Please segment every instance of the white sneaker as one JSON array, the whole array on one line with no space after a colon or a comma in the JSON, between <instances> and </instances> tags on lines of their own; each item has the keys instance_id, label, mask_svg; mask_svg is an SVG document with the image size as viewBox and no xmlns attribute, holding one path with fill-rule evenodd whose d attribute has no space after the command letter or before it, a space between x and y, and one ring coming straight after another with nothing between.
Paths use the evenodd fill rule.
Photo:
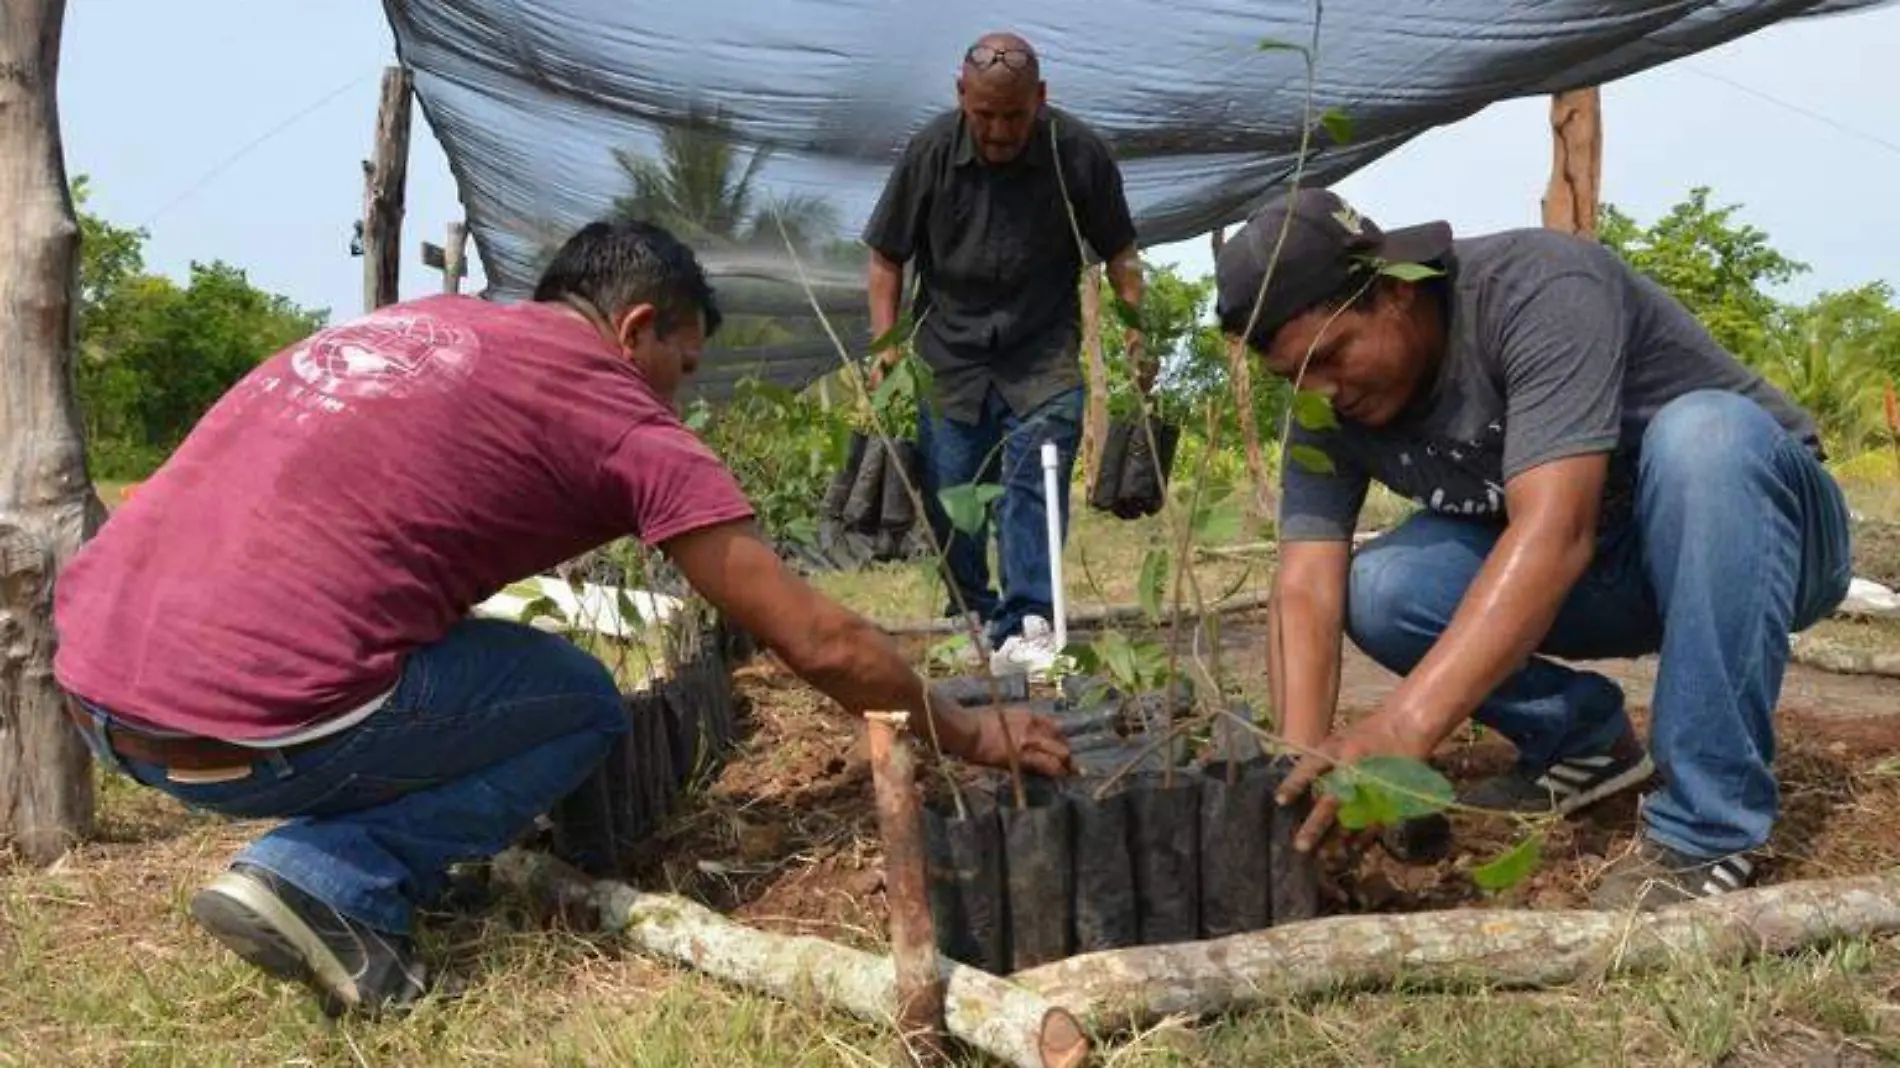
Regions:
<instances>
[{"instance_id":1,"label":"white sneaker","mask_svg":"<svg viewBox=\"0 0 1900 1068\"><path fill-rule=\"evenodd\" d=\"M1010 636L990 657L991 675L1026 674L1034 681L1045 681L1058 658L1060 650L1056 648L1055 637L1050 623L1042 617L1032 615L1024 617L1022 633Z\"/></svg>"}]
</instances>

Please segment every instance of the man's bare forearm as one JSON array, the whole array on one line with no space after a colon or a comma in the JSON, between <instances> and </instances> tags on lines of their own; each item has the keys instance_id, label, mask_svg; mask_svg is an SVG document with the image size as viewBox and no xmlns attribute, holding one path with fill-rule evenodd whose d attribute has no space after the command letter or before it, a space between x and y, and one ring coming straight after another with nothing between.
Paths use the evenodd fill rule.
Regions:
<instances>
[{"instance_id":1,"label":"man's bare forearm","mask_svg":"<svg viewBox=\"0 0 1900 1068\"><path fill-rule=\"evenodd\" d=\"M1273 699L1286 739L1295 746L1310 748L1322 742L1330 731L1336 708L1350 550L1346 543L1314 542L1287 542L1275 580L1274 594L1268 622L1269 666Z\"/></svg>"},{"instance_id":2,"label":"man's bare forearm","mask_svg":"<svg viewBox=\"0 0 1900 1068\"><path fill-rule=\"evenodd\" d=\"M870 255L867 282L871 336L880 339L893 328L898 320L902 288L903 266L874 251ZM895 349L876 354L879 359L890 361L895 357Z\"/></svg>"},{"instance_id":3,"label":"man's bare forearm","mask_svg":"<svg viewBox=\"0 0 1900 1068\"><path fill-rule=\"evenodd\" d=\"M1144 294L1144 282L1138 251L1132 246L1115 255L1107 264L1106 271L1113 290L1122 301L1132 307L1140 308Z\"/></svg>"},{"instance_id":4,"label":"man's bare forearm","mask_svg":"<svg viewBox=\"0 0 1900 1068\"><path fill-rule=\"evenodd\" d=\"M813 596L805 604L809 622L800 640L794 640L775 650L789 668L849 711L858 714L868 711L903 711L911 714L911 730L920 737L935 737L946 751L961 752L966 747L970 730L968 719L952 702L927 700L927 685L921 676L907 663L891 638L868 620L823 597Z\"/></svg>"}]
</instances>

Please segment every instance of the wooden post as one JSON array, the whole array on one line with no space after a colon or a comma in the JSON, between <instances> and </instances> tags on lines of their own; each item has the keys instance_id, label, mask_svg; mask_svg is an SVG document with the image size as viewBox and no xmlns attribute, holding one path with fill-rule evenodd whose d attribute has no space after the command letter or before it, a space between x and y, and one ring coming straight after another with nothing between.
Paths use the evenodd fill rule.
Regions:
<instances>
[{"instance_id":1,"label":"wooden post","mask_svg":"<svg viewBox=\"0 0 1900 1068\"><path fill-rule=\"evenodd\" d=\"M1087 387L1081 446L1081 459L1085 486L1093 486L1099 467L1101 453L1108 431L1108 400L1109 388L1101 325L1101 297L1102 269L1098 266L1088 268L1083 272L1081 286L1082 347L1084 352Z\"/></svg>"},{"instance_id":2,"label":"wooden post","mask_svg":"<svg viewBox=\"0 0 1900 1068\"><path fill-rule=\"evenodd\" d=\"M1553 162L1548 188L1542 202L1543 226L1592 239L1596 236L1601 168L1602 139L1599 89L1592 87L1557 94L1552 98L1550 120L1553 137Z\"/></svg>"},{"instance_id":3,"label":"wooden post","mask_svg":"<svg viewBox=\"0 0 1900 1068\"><path fill-rule=\"evenodd\" d=\"M49 863L91 831L94 807L88 752L68 719L50 667L55 646L51 614L53 577L104 518L87 473L83 431L74 390L74 305L79 237L60 140L56 92L65 0L0 0L0 851L10 844L32 863Z\"/></svg>"},{"instance_id":4,"label":"wooden post","mask_svg":"<svg viewBox=\"0 0 1900 1068\"><path fill-rule=\"evenodd\" d=\"M945 985L938 963L935 933L928 900L924 835L910 747L899 735L903 714L867 714L869 755L873 776L877 816L885 851L885 889L888 906L897 1003L895 1023L899 1033L899 1064L942 1065L949 1061L944 1015Z\"/></svg>"},{"instance_id":5,"label":"wooden post","mask_svg":"<svg viewBox=\"0 0 1900 1068\"><path fill-rule=\"evenodd\" d=\"M373 158L364 162L365 186L363 225L364 283L365 312L398 300L400 246L409 144L412 81L408 72L399 66L386 69L382 81Z\"/></svg>"},{"instance_id":6,"label":"wooden post","mask_svg":"<svg viewBox=\"0 0 1900 1068\"><path fill-rule=\"evenodd\" d=\"M466 224L459 222L448 223L444 265L444 292L451 295L459 293L462 278L466 275L466 249L468 237Z\"/></svg>"}]
</instances>

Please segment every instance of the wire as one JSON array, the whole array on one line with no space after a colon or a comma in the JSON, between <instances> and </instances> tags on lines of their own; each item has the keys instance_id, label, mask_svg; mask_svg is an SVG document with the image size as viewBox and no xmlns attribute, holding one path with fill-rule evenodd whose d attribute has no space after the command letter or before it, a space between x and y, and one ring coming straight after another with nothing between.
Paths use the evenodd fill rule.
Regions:
<instances>
[{"instance_id":1,"label":"wire","mask_svg":"<svg viewBox=\"0 0 1900 1068\"><path fill-rule=\"evenodd\" d=\"M1825 114L1779 98L1728 77L1689 63L1683 63L1680 69L1726 85L1734 89L1831 127L1849 136L1869 143L1900 156L1900 144L1876 135L1845 124Z\"/></svg>"},{"instance_id":2,"label":"wire","mask_svg":"<svg viewBox=\"0 0 1900 1068\"><path fill-rule=\"evenodd\" d=\"M139 225L140 229L147 228L160 217L189 199L254 150L350 90L379 75L384 65L380 64L364 74L332 90L314 102L291 115L242 146L202 175L183 191L166 202Z\"/></svg>"}]
</instances>

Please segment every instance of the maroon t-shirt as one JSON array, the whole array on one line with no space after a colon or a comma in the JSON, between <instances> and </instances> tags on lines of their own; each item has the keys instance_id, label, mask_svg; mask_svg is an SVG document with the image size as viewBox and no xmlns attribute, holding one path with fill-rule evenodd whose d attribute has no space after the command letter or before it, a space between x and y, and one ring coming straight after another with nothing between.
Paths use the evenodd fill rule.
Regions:
<instances>
[{"instance_id":1,"label":"maroon t-shirt","mask_svg":"<svg viewBox=\"0 0 1900 1068\"><path fill-rule=\"evenodd\" d=\"M620 536L634 535L650 546L694 529L751 516L752 510L728 470L593 327L556 305L443 296L406 303L325 330L265 361L218 401L167 463L127 501L57 577L55 677L69 691L149 725L230 739L270 738L349 711L395 684L405 654L438 638L499 588Z\"/></svg>"}]
</instances>

